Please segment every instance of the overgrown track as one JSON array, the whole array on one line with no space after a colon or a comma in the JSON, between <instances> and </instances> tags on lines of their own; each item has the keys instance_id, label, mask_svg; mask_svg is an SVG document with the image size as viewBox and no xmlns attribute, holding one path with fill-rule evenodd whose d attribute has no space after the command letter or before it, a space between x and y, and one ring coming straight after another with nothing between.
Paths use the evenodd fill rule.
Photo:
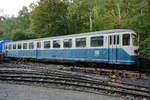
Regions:
<instances>
[{"instance_id":1,"label":"overgrown track","mask_svg":"<svg viewBox=\"0 0 150 100\"><path fill-rule=\"evenodd\" d=\"M4 67L1 69L0 70L0 80L6 81L29 82L43 83L54 84L63 85L67 88L68 87L74 87L78 90L81 91L85 91L100 94L104 93L111 94L116 94L124 96L128 96L126 95L142 98L150 98L150 88L142 86L138 86L124 83L115 82L101 79L97 78L92 78L94 77L78 74L65 71L56 70L52 70L37 68L32 68L26 67L26 68L21 70L21 67L20 70L17 66L17 68L13 67L13 68L11 67L7 69L3 69ZM7 65L6 67L8 67Z\"/></svg>"}]
</instances>

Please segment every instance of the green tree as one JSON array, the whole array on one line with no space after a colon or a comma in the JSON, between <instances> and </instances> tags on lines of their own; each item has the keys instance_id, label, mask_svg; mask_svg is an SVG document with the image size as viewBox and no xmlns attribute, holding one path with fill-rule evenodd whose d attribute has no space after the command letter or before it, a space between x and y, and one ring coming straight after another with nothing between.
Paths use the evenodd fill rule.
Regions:
<instances>
[{"instance_id":1,"label":"green tree","mask_svg":"<svg viewBox=\"0 0 150 100\"><path fill-rule=\"evenodd\" d=\"M33 39L37 37L35 37L36 35L35 34L31 32L26 30L24 31L23 31L20 29L15 29L17 30L13 30L10 36L10 39L15 41L22 40Z\"/></svg>"},{"instance_id":2,"label":"green tree","mask_svg":"<svg viewBox=\"0 0 150 100\"><path fill-rule=\"evenodd\" d=\"M31 15L31 20L32 22L31 27L32 29L38 36L39 37L56 36L56 35L67 34L67 24L66 19L67 7L69 7L65 3L58 0L47 0L47 1L39 3L39 4L33 11Z\"/></svg>"},{"instance_id":3,"label":"green tree","mask_svg":"<svg viewBox=\"0 0 150 100\"><path fill-rule=\"evenodd\" d=\"M89 3L85 0L75 0L75 2L70 4L68 8L67 18L68 20L68 26L69 34L77 33L88 32L89 32L89 27L90 29L89 24Z\"/></svg>"},{"instance_id":4,"label":"green tree","mask_svg":"<svg viewBox=\"0 0 150 100\"><path fill-rule=\"evenodd\" d=\"M34 38L37 36L31 31L30 27L31 25L30 16L30 12L32 12L28 10L31 8L23 7L19 12L17 17L4 17L2 24L2 27L3 31L1 37L1 39L6 39L10 40L8 39L14 40L18 40L19 38L15 39L17 38L13 35L16 34L18 34L18 35L21 36L25 36L19 39L29 39L34 37ZM31 10L33 9L32 7ZM21 34L19 35L19 33ZM34 34L35 36L33 36ZM30 35L32 36L29 36Z\"/></svg>"}]
</instances>

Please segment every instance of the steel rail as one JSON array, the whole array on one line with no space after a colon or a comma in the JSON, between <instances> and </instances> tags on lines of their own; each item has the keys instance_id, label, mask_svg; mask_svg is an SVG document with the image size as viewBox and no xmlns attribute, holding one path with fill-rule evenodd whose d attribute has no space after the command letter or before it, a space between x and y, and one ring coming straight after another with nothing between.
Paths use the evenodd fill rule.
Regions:
<instances>
[{"instance_id":1,"label":"steel rail","mask_svg":"<svg viewBox=\"0 0 150 100\"><path fill-rule=\"evenodd\" d=\"M149 92L148 94L144 93L142 93L134 91L126 90L118 87L116 88L109 87L96 85L95 84L91 84L87 82L83 83L82 81L82 83L76 80L77 81L73 81L71 80L67 81L66 79L62 79L56 78L52 80L51 79L47 80L49 79L39 78L35 77L37 78L31 77L33 78L29 77L31 78L25 77L27 78L19 77L13 78L9 77L5 78L7 77L0 77L0 80L14 81L18 81L31 82L35 82L39 83L37 82L48 83L52 83L59 84L68 85L82 87L94 89L100 90L104 90L108 92L108 91L113 93L113 92L125 95L129 95L141 97L148 98L150 98Z\"/></svg>"},{"instance_id":2,"label":"steel rail","mask_svg":"<svg viewBox=\"0 0 150 100\"><path fill-rule=\"evenodd\" d=\"M96 83L98 84L109 85L109 86L111 85L113 87L119 87L127 89L132 89L138 91L144 91L142 92L147 91L150 93L150 91L149 87L145 87L141 86L140 87L137 85L123 83L111 81L106 81L98 79L93 78L93 79L90 77L78 75L72 74L69 73L69 76L68 73L64 73L54 72L45 73L33 72L20 72L18 73L18 70L17 72L13 71L14 72L10 71L6 71L4 72L0 71L1 74L5 73L14 74L20 74L20 75L23 74L23 75L28 74L40 75L44 75L48 77L49 76L60 77L73 79L72 78L79 80L91 81ZM11 77L15 77L14 75ZM29 78L29 75L28 76Z\"/></svg>"},{"instance_id":3,"label":"steel rail","mask_svg":"<svg viewBox=\"0 0 150 100\"><path fill-rule=\"evenodd\" d=\"M105 90L107 90L115 92L120 91L122 93L128 92L126 93L129 94L136 95L138 94L139 96L149 98L150 96L148 91L140 90L136 89L126 88L118 86L114 86L109 84L101 84L101 82L98 83L98 81L88 80L83 80L82 78L74 79L72 79L76 77L74 77L62 78L62 75L60 79L60 77L54 77L52 78L51 76L51 78L47 76L30 76L32 75L28 76L13 75L9 75L8 71L6 76L6 74L4 74L0 75L0 80L9 80L20 81L18 80L22 81L20 80L24 81L22 80L28 81L26 80L33 81L41 82L39 80L42 80L42 81L45 80L44 82L50 80L48 81L53 80L57 81L59 80L62 85L63 81L68 82L77 83L75 82L80 83L84 84L82 83L84 83L85 87L87 83L92 85L91 88L93 87L94 89L99 87L100 90L101 88L103 91L102 87L106 87L105 88ZM144 96L143 93L144 93L148 94ZM36 79L40 79L38 80L34 80ZM95 87L92 86L95 85ZM102 86L100 87L98 86Z\"/></svg>"}]
</instances>

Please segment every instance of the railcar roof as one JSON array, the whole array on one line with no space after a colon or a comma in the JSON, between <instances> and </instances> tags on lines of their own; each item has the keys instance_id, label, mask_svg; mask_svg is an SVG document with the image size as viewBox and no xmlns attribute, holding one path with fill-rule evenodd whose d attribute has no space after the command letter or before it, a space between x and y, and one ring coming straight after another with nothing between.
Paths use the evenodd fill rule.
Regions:
<instances>
[{"instance_id":1,"label":"railcar roof","mask_svg":"<svg viewBox=\"0 0 150 100\"><path fill-rule=\"evenodd\" d=\"M115 33L119 32L117 33L124 32L131 32L136 33L132 30L124 29L112 29L114 30L109 30L99 31L91 32L83 33L75 34L67 35L59 36L51 37L41 38L28 40L14 41L15 42L29 41L33 41L31 40L36 41L49 39L64 38L70 37L83 36L88 36L93 34L97 35L95 34L104 34Z\"/></svg>"}]
</instances>

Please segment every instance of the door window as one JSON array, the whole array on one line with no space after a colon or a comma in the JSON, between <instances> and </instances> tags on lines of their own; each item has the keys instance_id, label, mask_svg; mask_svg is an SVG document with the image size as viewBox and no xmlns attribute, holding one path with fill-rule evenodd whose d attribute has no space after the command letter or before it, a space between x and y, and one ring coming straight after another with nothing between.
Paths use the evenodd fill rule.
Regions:
<instances>
[{"instance_id":1,"label":"door window","mask_svg":"<svg viewBox=\"0 0 150 100\"><path fill-rule=\"evenodd\" d=\"M109 36L109 45L112 45L112 36Z\"/></svg>"}]
</instances>

